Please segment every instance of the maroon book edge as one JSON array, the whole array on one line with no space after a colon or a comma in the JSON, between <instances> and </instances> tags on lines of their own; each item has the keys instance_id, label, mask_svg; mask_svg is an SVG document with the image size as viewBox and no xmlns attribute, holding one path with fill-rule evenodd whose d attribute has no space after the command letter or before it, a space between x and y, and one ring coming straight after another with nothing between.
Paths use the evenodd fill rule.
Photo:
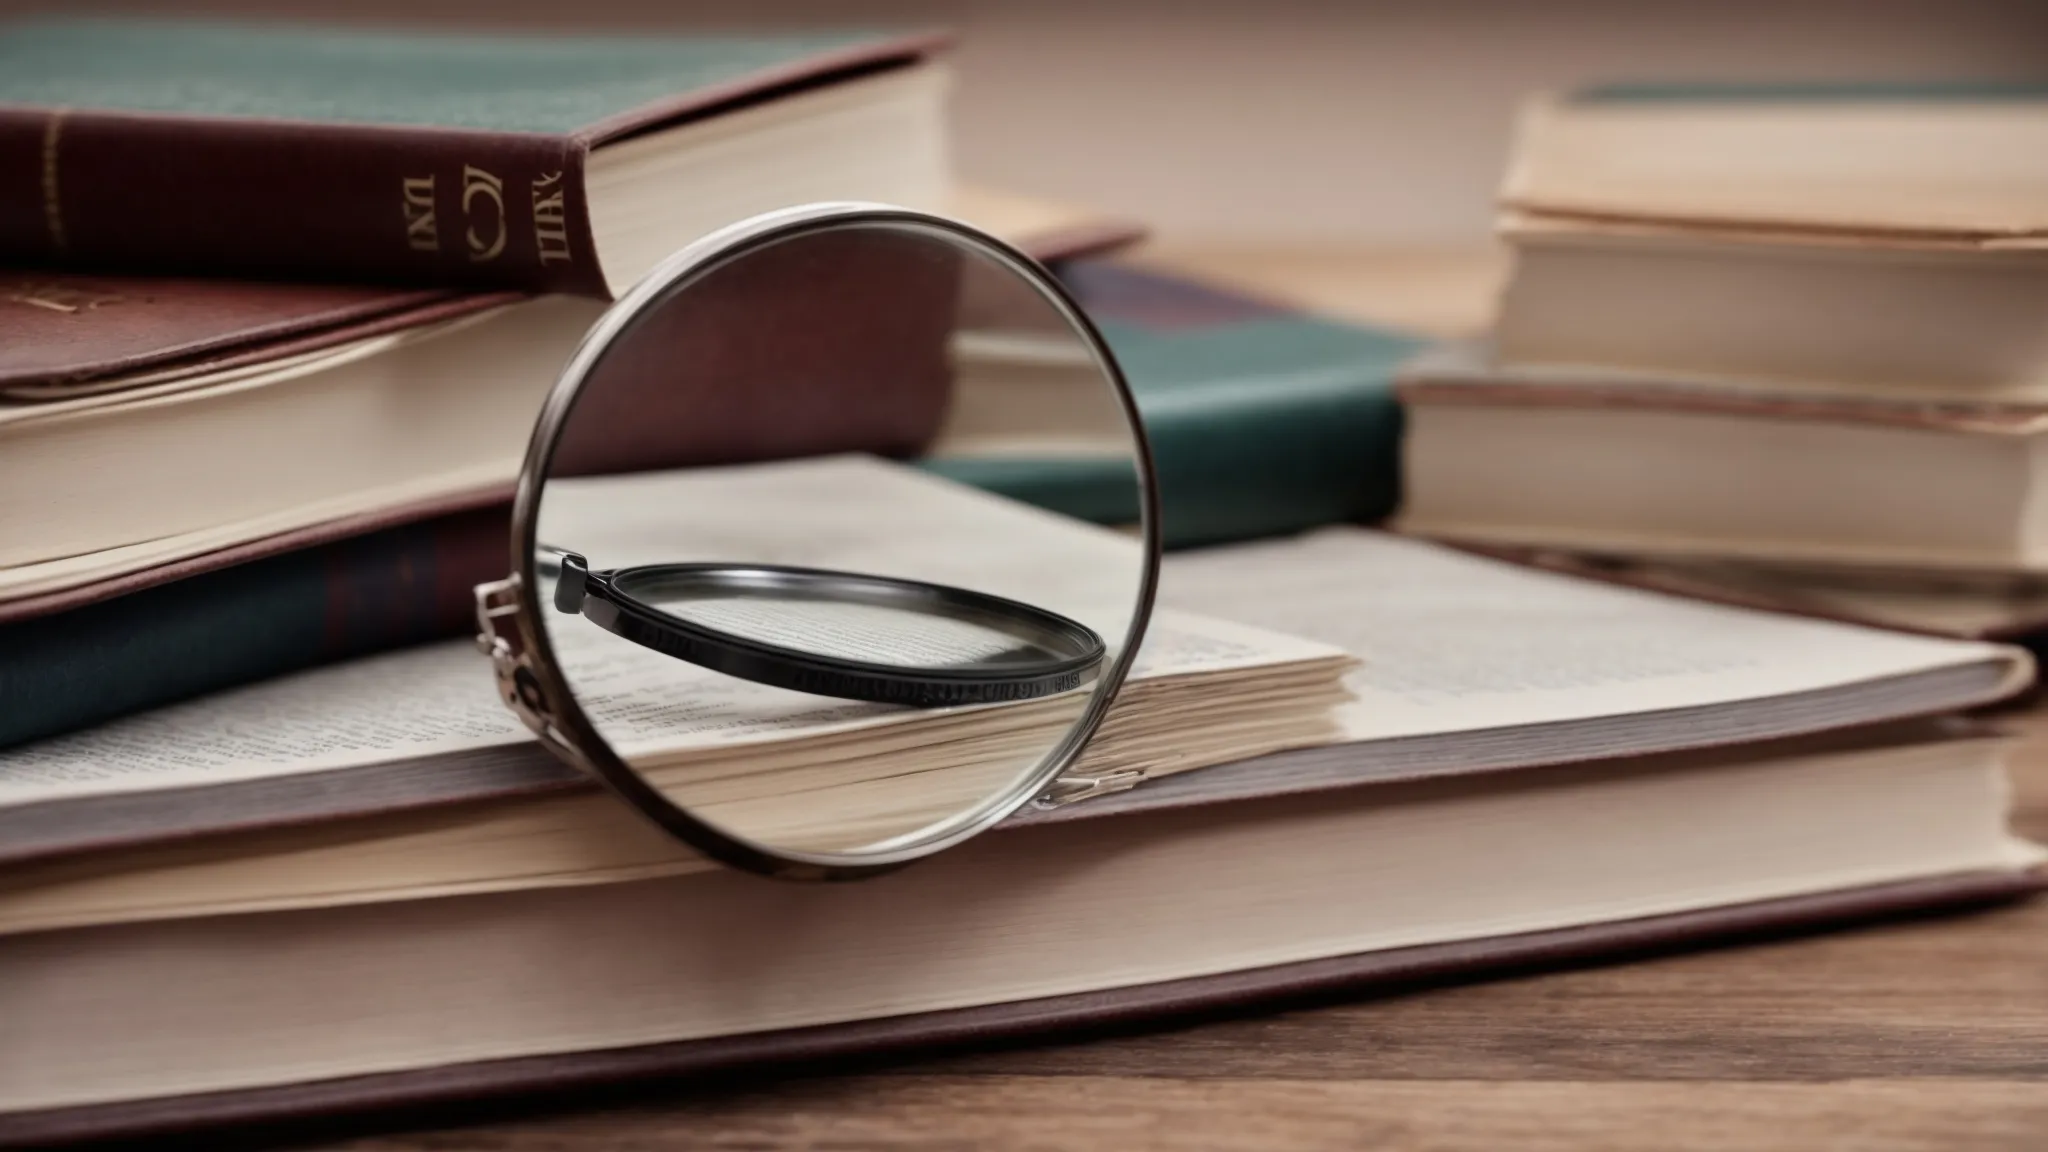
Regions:
<instances>
[{"instance_id":1,"label":"maroon book edge","mask_svg":"<svg viewBox=\"0 0 2048 1152\"><path fill-rule=\"evenodd\" d=\"M895 1055L1264 1006L1332 994L1401 988L1848 926L1882 918L2000 903L2048 888L2048 869L2006 872L1974 872L1691 912L1477 940L1364 953L1134 987L848 1023L582 1053L527 1057L276 1087L24 1113L0 1117L0 1146L35 1146L144 1136L163 1137L202 1128L267 1124L485 1100L517 1094L554 1093L637 1080L691 1076L747 1066L812 1063L853 1056Z\"/></svg>"},{"instance_id":2,"label":"maroon book edge","mask_svg":"<svg viewBox=\"0 0 2048 1152\"><path fill-rule=\"evenodd\" d=\"M116 576L0 602L0 625L79 607L195 575L393 527L494 506L509 507L512 486L502 485L443 496L434 500L326 522L191 556ZM1145 237L1145 228L1135 223L1107 220L1017 238L1016 245L1034 259L1047 263L1101 254L1128 246ZM430 318L441 318L440 308L462 308L463 300L433 306ZM519 299L508 295L484 297L493 305ZM508 536L506 573L512 570Z\"/></svg>"}]
</instances>

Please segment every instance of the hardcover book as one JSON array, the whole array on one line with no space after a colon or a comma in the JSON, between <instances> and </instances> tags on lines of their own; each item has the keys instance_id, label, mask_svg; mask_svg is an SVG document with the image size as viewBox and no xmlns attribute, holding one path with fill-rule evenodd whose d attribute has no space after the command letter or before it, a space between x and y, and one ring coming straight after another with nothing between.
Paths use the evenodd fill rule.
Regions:
<instances>
[{"instance_id":1,"label":"hardcover book","mask_svg":"<svg viewBox=\"0 0 2048 1152\"><path fill-rule=\"evenodd\" d=\"M819 200L868 200L935 209L946 193L944 36L843 33L653 37L482 36L134 19L25 22L0 31L0 262L95 270L494 288L611 297L680 245L723 224L772 208Z\"/></svg>"},{"instance_id":2,"label":"hardcover book","mask_svg":"<svg viewBox=\"0 0 2048 1152\"><path fill-rule=\"evenodd\" d=\"M1378 521L1398 505L1401 411L1391 388L1396 369L1426 343L1413 333L1322 318L1232 290L1106 261L1076 261L1061 268L1060 276L1099 327L1125 372L1154 452L1162 506L1162 536L1171 548L1281 535L1329 523ZM1121 413L1085 401L1099 390L1092 365L1071 362L1065 346L1021 333L1004 342L967 348L959 358L954 403L926 455L925 467L946 476L1097 522L1126 523L1137 519L1122 460Z\"/></svg>"},{"instance_id":3,"label":"hardcover book","mask_svg":"<svg viewBox=\"0 0 2048 1152\"><path fill-rule=\"evenodd\" d=\"M1538 97L1524 106L1503 188L1500 233L1513 249L1516 264L1502 301L1495 346L1502 364L1518 368L1648 374L1727 387L1917 399L2039 402L2048 395L2048 340L2040 323L2048 286L2048 87L1992 84L1633 85Z\"/></svg>"},{"instance_id":4,"label":"hardcover book","mask_svg":"<svg viewBox=\"0 0 2048 1152\"><path fill-rule=\"evenodd\" d=\"M1472 544L1566 549L1631 556L2018 577L2048 569L2048 537L2037 513L2048 412L2037 404L1940 402L1714 387L1654 376L1493 365L1478 345L1451 345L1417 358L1403 369L1400 389L1410 431L1402 454L1406 500L1396 523L1406 531Z\"/></svg>"},{"instance_id":5,"label":"hardcover book","mask_svg":"<svg viewBox=\"0 0 2048 1152\"><path fill-rule=\"evenodd\" d=\"M20 483L0 485L0 584L0 623L74 607L193 574L442 514L505 502L541 399L602 304L574 298L17 271L0 272L0 470ZM698 452L728 457L848 450L912 452L929 438L944 405L944 349L936 340L926 349L874 349L875 355L922 354L926 372L904 374L894 393L851 405L705 403ZM1128 243L1140 230L1096 213L978 189L955 189L946 210L1005 238L1041 260L1059 260ZM90 461L119 456L121 469L94 468ZM848 274L889 274L871 264Z\"/></svg>"},{"instance_id":6,"label":"hardcover book","mask_svg":"<svg viewBox=\"0 0 2048 1152\"><path fill-rule=\"evenodd\" d=\"M1501 201L1514 210L1587 220L1630 220L1693 228L1831 232L1872 238L1941 239L1974 246L2037 245L2048 233L2048 85L2005 83L1815 83L1779 84L1614 84L1534 97L1522 107Z\"/></svg>"}]
</instances>

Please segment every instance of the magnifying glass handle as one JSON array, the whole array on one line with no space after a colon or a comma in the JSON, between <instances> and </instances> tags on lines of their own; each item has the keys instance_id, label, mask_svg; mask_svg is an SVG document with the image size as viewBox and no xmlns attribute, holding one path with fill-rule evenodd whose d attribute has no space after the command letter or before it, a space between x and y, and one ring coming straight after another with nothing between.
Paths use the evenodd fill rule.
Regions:
<instances>
[{"instance_id":1,"label":"magnifying glass handle","mask_svg":"<svg viewBox=\"0 0 2048 1152\"><path fill-rule=\"evenodd\" d=\"M570 614L580 614L585 599L589 573L587 562L580 554L564 551L559 554L560 573L553 590L554 605L559 611Z\"/></svg>"}]
</instances>

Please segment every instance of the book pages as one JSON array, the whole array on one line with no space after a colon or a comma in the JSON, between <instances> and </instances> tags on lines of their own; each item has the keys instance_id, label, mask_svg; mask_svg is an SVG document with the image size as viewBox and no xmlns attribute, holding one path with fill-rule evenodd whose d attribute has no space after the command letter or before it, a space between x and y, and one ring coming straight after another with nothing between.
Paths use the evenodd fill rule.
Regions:
<instances>
[{"instance_id":1,"label":"book pages","mask_svg":"<svg viewBox=\"0 0 2048 1152\"><path fill-rule=\"evenodd\" d=\"M100 794L189 787L292 775L524 742L533 739L497 698L489 665L466 640L384 654L310 671L158 710L76 734L0 752L0 807ZM1341 660L1341 653L1326 645L1186 613L1161 611L1134 665L1129 693L1148 680ZM660 715L676 737L670 750L706 747L718 741L764 741L794 728L787 714L750 709L749 689L774 694L775 689L729 680L722 691L652 700L649 715Z\"/></svg>"},{"instance_id":2,"label":"book pages","mask_svg":"<svg viewBox=\"0 0 2048 1152\"><path fill-rule=\"evenodd\" d=\"M1162 578L1162 602L1335 643L1361 659L1346 681L1355 699L1339 709L1344 738L1359 742L1764 700L1971 663L2002 663L2012 691L2032 678L2032 661L2023 650L2008 646L1907 635L1695 601L1534 570L1403 537L1341 527L1294 539L1174 557Z\"/></svg>"},{"instance_id":3,"label":"book pages","mask_svg":"<svg viewBox=\"0 0 2048 1152\"><path fill-rule=\"evenodd\" d=\"M551 484L541 509L541 540L570 544L604 566L726 558L913 576L1025 600L1092 624L1116 654L1135 606L1140 559L1137 541L877 459L836 457L782 464L584 479ZM529 735L497 698L490 668L468 642L450 642L316 669L0 754L0 806L252 780L399 761L529 741ZM748 775L764 786L786 776L737 768L780 758L840 782L883 748L904 779L919 766L904 760L924 742L930 755L946 752L968 724L989 763L1012 765L1026 744L1049 750L1078 710L1063 696L1014 705L920 710L828 699L723 676L621 639L578 616L547 615L548 632L587 712L622 756L678 782ZM1267 705L1275 719L1250 742L1227 750L1246 755L1290 746L1275 726L1292 728L1295 742L1330 738L1321 716L1347 657L1333 646L1190 614L1163 612L1132 672L1135 683L1305 673L1322 686ZM1215 762L1138 747L1128 755L1152 765ZM686 518L661 513L677 505L692 509ZM544 575L540 603L553 597Z\"/></svg>"}]
</instances>

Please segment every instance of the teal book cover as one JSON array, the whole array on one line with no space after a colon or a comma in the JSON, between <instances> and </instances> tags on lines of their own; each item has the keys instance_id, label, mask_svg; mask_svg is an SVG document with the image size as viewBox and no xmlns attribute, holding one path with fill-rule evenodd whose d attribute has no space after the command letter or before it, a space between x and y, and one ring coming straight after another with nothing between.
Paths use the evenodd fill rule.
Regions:
<instances>
[{"instance_id":1,"label":"teal book cover","mask_svg":"<svg viewBox=\"0 0 2048 1152\"><path fill-rule=\"evenodd\" d=\"M1163 540L1171 549L1286 534L1329 523L1378 521L1397 506L1402 415L1390 386L1396 368L1427 344L1414 334L1342 322L1152 271L1099 261L1075 261L1058 270L1061 280L1088 312L1116 356L1134 395L1157 465ZM1128 468L1121 460L993 455L927 459L922 465L940 475L1107 525L1134 523L1139 515Z\"/></svg>"}]
</instances>

